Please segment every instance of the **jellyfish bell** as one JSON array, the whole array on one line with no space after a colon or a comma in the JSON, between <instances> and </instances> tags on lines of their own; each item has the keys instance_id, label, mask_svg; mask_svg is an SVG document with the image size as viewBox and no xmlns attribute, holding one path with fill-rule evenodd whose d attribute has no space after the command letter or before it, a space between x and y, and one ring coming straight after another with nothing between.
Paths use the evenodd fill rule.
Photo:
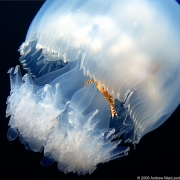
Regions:
<instances>
[{"instance_id":1,"label":"jellyfish bell","mask_svg":"<svg viewBox=\"0 0 180 180\"><path fill-rule=\"evenodd\" d=\"M49 165L56 161L61 172L76 172L80 174L92 173L96 169L96 165L128 154L129 147L118 146L122 140L114 140L122 135L125 142L131 142L136 145L144 135L160 126L173 112L179 104L180 80L179 68L180 48L180 8L174 0L161 1L141 0L132 0L128 1L116 0L99 1L93 0L60 1L48 0L44 4L34 19L28 31L25 42L20 47L20 62L28 72L22 79L19 67L9 69L11 84L11 93L7 100L7 116L12 115L9 122L8 139L13 140L18 136L25 148L38 152L44 148L44 157L41 161L41 165ZM112 118L110 111L117 112L117 117ZM95 82L85 87L84 82Z\"/></svg>"},{"instance_id":2,"label":"jellyfish bell","mask_svg":"<svg viewBox=\"0 0 180 180\"><path fill-rule=\"evenodd\" d=\"M96 2L92 1L81 2L83 1L66 2L58 1L51 2L47 1L38 14L32 23L28 32L25 43L21 46L20 51L22 56L20 60L25 68L30 68L33 75L40 76L43 71L46 73L52 70L58 69L57 64L64 62L71 62L76 61L80 56L81 62L80 66L84 74L97 81L113 96L113 98L125 103L132 118L136 123L140 122L140 118L146 124L148 128L164 114L168 114L168 111L172 112L179 102L179 99L173 103L175 107L169 106L171 97L169 99L161 97L170 91L174 98L178 92L178 83L173 76L178 71L179 63L179 28L178 21L179 7L175 1L160 2L150 1L141 2L137 0L128 2L120 1L108 1L105 3L101 1ZM27 52L34 55L33 53L37 54L38 58L30 57L25 58ZM29 52L32 47L31 42L34 41L34 49ZM151 119L144 117L142 113L152 117ZM136 132L137 136L141 137L141 132ZM158 113L151 115L153 111ZM175 89L172 85L177 86ZM42 51L40 55L38 51Z\"/></svg>"}]
</instances>

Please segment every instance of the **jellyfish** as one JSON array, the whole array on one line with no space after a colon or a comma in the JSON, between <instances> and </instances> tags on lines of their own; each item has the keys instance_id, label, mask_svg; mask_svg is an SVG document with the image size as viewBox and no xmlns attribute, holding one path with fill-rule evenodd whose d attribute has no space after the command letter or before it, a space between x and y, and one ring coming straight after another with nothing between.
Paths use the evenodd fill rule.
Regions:
<instances>
[{"instance_id":1,"label":"jellyfish","mask_svg":"<svg viewBox=\"0 0 180 180\"><path fill-rule=\"evenodd\" d=\"M143 0L131 0L127 1L119 0L65 0L47 0L35 17L29 28L25 41L20 47L19 51L21 56L19 60L22 66L28 72L22 77L19 65L9 69L11 90L7 102L6 117L10 116L7 138L11 141L18 138L27 150L32 150L36 152L44 152L44 156L41 160L42 166L48 166L56 162L59 170L65 173L72 172L79 174L91 174L97 167L98 163L104 163L123 156L128 155L129 147L124 145L120 145L122 141L126 143L138 144L143 136L157 128L167 120L180 103L180 33L180 8L176 1L172 0Z\"/></svg>"}]
</instances>

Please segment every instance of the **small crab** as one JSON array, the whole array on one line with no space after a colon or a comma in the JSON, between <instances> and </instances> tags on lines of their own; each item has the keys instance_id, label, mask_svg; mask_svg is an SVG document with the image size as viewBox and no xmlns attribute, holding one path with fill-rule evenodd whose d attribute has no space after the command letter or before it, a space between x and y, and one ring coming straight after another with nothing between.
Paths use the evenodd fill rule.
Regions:
<instances>
[{"instance_id":1,"label":"small crab","mask_svg":"<svg viewBox=\"0 0 180 180\"><path fill-rule=\"evenodd\" d=\"M85 88L88 84L93 83L94 83L98 89L103 95L106 99L110 105L111 115L113 119L115 114L118 118L118 116L114 105L114 100L112 96L106 91L104 89L98 82L92 79L90 80L85 81L84 86Z\"/></svg>"}]
</instances>

